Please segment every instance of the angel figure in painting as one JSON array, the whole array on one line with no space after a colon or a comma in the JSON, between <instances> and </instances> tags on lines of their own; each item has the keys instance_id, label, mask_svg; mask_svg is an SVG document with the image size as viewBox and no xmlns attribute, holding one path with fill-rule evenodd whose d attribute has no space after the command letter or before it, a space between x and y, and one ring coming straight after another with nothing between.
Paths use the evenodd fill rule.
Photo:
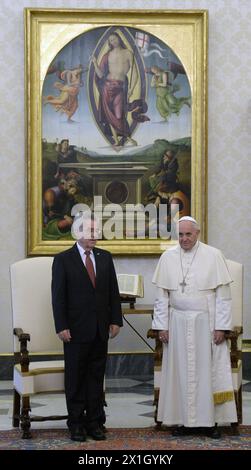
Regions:
<instances>
[{"instance_id":1,"label":"angel figure in painting","mask_svg":"<svg viewBox=\"0 0 251 470\"><path fill-rule=\"evenodd\" d=\"M174 113L177 115L179 115L181 108L186 104L189 108L191 105L191 101L190 97L177 97L173 94L179 90L179 85L174 83L174 74L170 71L165 71L157 66L152 66L150 70L153 75L151 82L151 87L156 89L156 107L158 111L161 116L166 122L170 115Z\"/></svg>"},{"instance_id":2,"label":"angel figure in painting","mask_svg":"<svg viewBox=\"0 0 251 470\"><path fill-rule=\"evenodd\" d=\"M50 95L43 97L43 102L46 106L46 104L51 104L54 108L56 112L64 113L68 116L68 121L71 121L71 119L78 107L78 96L81 86L83 86L82 77L83 71L81 63L78 67L71 70L64 70L61 72L59 77L61 81L56 81L53 86L61 92L58 96Z\"/></svg>"}]
</instances>

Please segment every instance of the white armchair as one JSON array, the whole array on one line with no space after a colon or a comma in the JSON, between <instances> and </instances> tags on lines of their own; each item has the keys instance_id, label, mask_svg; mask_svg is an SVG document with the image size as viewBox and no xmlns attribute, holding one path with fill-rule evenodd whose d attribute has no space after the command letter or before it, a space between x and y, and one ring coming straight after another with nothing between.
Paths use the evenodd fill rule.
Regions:
<instances>
[{"instance_id":1,"label":"white armchair","mask_svg":"<svg viewBox=\"0 0 251 470\"><path fill-rule=\"evenodd\" d=\"M232 374L237 410L238 423L242 424L242 343L243 321L243 265L228 259L227 263L231 278L233 279L233 283L231 284L232 304L233 328L228 336L230 343Z\"/></svg>"},{"instance_id":2,"label":"white armchair","mask_svg":"<svg viewBox=\"0 0 251 470\"><path fill-rule=\"evenodd\" d=\"M32 421L39 421L63 419L67 419L67 416L30 416L30 396L41 392L56 392L64 390L64 360L51 360L50 357L63 353L63 347L55 332L51 303L51 269L53 257L37 257L23 260L12 264L10 270L12 306L13 322L15 363L14 370L13 426L18 428L21 423L22 438L31 438L30 427ZM29 353L46 356L47 360L31 363ZM29 340L29 352L26 346Z\"/></svg>"}]
</instances>

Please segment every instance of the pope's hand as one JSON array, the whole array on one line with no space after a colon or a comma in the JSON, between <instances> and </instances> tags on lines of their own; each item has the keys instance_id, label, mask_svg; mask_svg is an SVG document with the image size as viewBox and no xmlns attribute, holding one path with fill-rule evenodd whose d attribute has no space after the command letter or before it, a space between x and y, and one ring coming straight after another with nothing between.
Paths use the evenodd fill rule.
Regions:
<instances>
[{"instance_id":1,"label":"pope's hand","mask_svg":"<svg viewBox=\"0 0 251 470\"><path fill-rule=\"evenodd\" d=\"M159 338L162 343L167 343L169 340L169 331L167 330L163 330L159 331Z\"/></svg>"},{"instance_id":2,"label":"pope's hand","mask_svg":"<svg viewBox=\"0 0 251 470\"><path fill-rule=\"evenodd\" d=\"M214 333L214 343L217 345L221 344L225 339L225 332L221 330L215 330Z\"/></svg>"}]
</instances>

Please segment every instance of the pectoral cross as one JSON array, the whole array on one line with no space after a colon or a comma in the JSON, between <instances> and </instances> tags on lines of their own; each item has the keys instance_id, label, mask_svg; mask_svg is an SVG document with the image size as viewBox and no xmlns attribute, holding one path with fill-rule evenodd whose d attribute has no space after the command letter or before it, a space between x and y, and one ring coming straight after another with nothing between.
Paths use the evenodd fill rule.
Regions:
<instances>
[{"instance_id":1,"label":"pectoral cross","mask_svg":"<svg viewBox=\"0 0 251 470\"><path fill-rule=\"evenodd\" d=\"M182 293L184 293L185 287L187 285L185 281L185 280L184 278L180 284L179 284L182 288Z\"/></svg>"}]
</instances>

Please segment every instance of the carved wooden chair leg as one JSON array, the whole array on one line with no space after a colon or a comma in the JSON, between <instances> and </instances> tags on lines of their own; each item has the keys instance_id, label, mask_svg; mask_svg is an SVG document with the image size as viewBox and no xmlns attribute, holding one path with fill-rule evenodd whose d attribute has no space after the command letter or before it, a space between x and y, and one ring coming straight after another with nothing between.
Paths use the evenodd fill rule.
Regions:
<instances>
[{"instance_id":1,"label":"carved wooden chair leg","mask_svg":"<svg viewBox=\"0 0 251 470\"><path fill-rule=\"evenodd\" d=\"M238 391L235 395L237 411L237 415L238 423L242 423L242 387L241 385Z\"/></svg>"},{"instance_id":2,"label":"carved wooden chair leg","mask_svg":"<svg viewBox=\"0 0 251 470\"><path fill-rule=\"evenodd\" d=\"M153 406L155 407L154 418L155 424L156 422L155 429L158 431L162 430L162 422L157 420L158 410L158 406L159 394L159 390L155 390L154 395L154 399Z\"/></svg>"},{"instance_id":3,"label":"carved wooden chair leg","mask_svg":"<svg viewBox=\"0 0 251 470\"><path fill-rule=\"evenodd\" d=\"M161 431L162 429L162 422L158 421L155 420L156 423L155 428L156 431Z\"/></svg>"},{"instance_id":4,"label":"carved wooden chair leg","mask_svg":"<svg viewBox=\"0 0 251 470\"><path fill-rule=\"evenodd\" d=\"M21 421L21 428L23 432L22 437L24 439L30 439L31 437L30 428L31 424L30 415L30 398L28 397L22 397L22 405L20 421Z\"/></svg>"},{"instance_id":5,"label":"carved wooden chair leg","mask_svg":"<svg viewBox=\"0 0 251 470\"><path fill-rule=\"evenodd\" d=\"M233 422L235 423L231 423L232 434L235 435L239 435L239 429L238 424L240 423L236 422Z\"/></svg>"},{"instance_id":6,"label":"carved wooden chair leg","mask_svg":"<svg viewBox=\"0 0 251 470\"><path fill-rule=\"evenodd\" d=\"M19 427L20 421L20 396L18 392L14 389L13 398L13 414L12 423L13 427Z\"/></svg>"}]
</instances>

